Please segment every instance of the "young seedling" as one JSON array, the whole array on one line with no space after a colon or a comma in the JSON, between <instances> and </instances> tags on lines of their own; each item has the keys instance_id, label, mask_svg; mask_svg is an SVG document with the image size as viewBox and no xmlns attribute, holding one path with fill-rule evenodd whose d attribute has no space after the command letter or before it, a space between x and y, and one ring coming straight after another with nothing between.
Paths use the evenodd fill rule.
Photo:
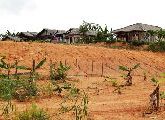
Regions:
<instances>
[{"instance_id":1,"label":"young seedling","mask_svg":"<svg viewBox=\"0 0 165 120\"><path fill-rule=\"evenodd\" d=\"M50 117L47 113L47 112L37 106L36 104L32 104L31 108L29 108L24 111L17 113L14 119L15 120L49 120L50 118Z\"/></svg>"},{"instance_id":2,"label":"young seedling","mask_svg":"<svg viewBox=\"0 0 165 120\"><path fill-rule=\"evenodd\" d=\"M88 96L83 90L82 93L83 91L82 95L79 90L78 96L74 99L72 99L73 104L69 106L64 104L68 101L67 100L63 100L65 101L60 104L61 106L60 112L61 111L63 113L70 112L74 113L75 120L82 120L87 119L88 113L88 105L89 99L88 101ZM81 100L81 101L78 100L82 99ZM68 98L67 96L66 98Z\"/></svg>"},{"instance_id":3,"label":"young seedling","mask_svg":"<svg viewBox=\"0 0 165 120\"><path fill-rule=\"evenodd\" d=\"M125 66L119 66L119 69L123 71L126 71L127 73L124 79L126 80L126 84L124 85L128 86L131 86L132 84L132 74L133 70L137 69L140 65L140 63L137 64L133 66L134 67L129 68Z\"/></svg>"},{"instance_id":4,"label":"young seedling","mask_svg":"<svg viewBox=\"0 0 165 120\"><path fill-rule=\"evenodd\" d=\"M9 80L10 76L11 69L16 68L16 67L18 63L16 60L16 62L12 64L5 62L5 57L3 57L2 59L1 57L0 64L0 68L6 70L7 72L7 74L3 74L0 76L5 77L7 77Z\"/></svg>"},{"instance_id":5,"label":"young seedling","mask_svg":"<svg viewBox=\"0 0 165 120\"><path fill-rule=\"evenodd\" d=\"M34 59L32 63L32 68L28 68L30 71L30 77L32 81L34 81L38 75L39 74L35 71L40 68L41 68L46 61L46 58L44 58L44 59L40 61L36 66L36 63Z\"/></svg>"},{"instance_id":6,"label":"young seedling","mask_svg":"<svg viewBox=\"0 0 165 120\"><path fill-rule=\"evenodd\" d=\"M156 86L159 84L159 80L153 77L151 80L155 87Z\"/></svg>"},{"instance_id":7,"label":"young seedling","mask_svg":"<svg viewBox=\"0 0 165 120\"><path fill-rule=\"evenodd\" d=\"M147 80L147 76L146 72L143 72L143 77L145 82Z\"/></svg>"},{"instance_id":8,"label":"young seedling","mask_svg":"<svg viewBox=\"0 0 165 120\"><path fill-rule=\"evenodd\" d=\"M70 68L70 67L63 65L61 61L60 60L60 64L57 69L55 69L54 64L51 63L50 66L50 78L52 81L53 83L55 79L55 81L58 80L65 80L67 76L67 73L66 73Z\"/></svg>"},{"instance_id":9,"label":"young seedling","mask_svg":"<svg viewBox=\"0 0 165 120\"><path fill-rule=\"evenodd\" d=\"M116 88L112 91L115 92L117 91L118 94L121 94L122 93L121 90L124 86L124 85L118 83L116 78L106 77L105 81L111 82L109 83L111 83L113 87L114 87ZM109 81L107 79L107 78L111 80Z\"/></svg>"}]
</instances>

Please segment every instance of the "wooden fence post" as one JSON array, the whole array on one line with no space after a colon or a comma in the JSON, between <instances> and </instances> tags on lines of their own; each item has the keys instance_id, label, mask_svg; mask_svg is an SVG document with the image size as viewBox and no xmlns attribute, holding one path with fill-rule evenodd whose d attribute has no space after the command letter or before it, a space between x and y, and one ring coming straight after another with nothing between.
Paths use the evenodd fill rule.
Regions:
<instances>
[{"instance_id":1,"label":"wooden fence post","mask_svg":"<svg viewBox=\"0 0 165 120\"><path fill-rule=\"evenodd\" d=\"M18 67L18 60L16 60L15 63L16 67L15 68L15 76L17 76L18 70L17 65Z\"/></svg>"},{"instance_id":2,"label":"wooden fence post","mask_svg":"<svg viewBox=\"0 0 165 120\"><path fill-rule=\"evenodd\" d=\"M104 73L104 65L102 61L102 72L101 76L103 77Z\"/></svg>"},{"instance_id":3,"label":"wooden fence post","mask_svg":"<svg viewBox=\"0 0 165 120\"><path fill-rule=\"evenodd\" d=\"M92 74L94 70L93 66L93 62L94 63L92 59Z\"/></svg>"},{"instance_id":4,"label":"wooden fence post","mask_svg":"<svg viewBox=\"0 0 165 120\"><path fill-rule=\"evenodd\" d=\"M78 64L78 60L76 58L76 63L75 65L77 68Z\"/></svg>"}]
</instances>

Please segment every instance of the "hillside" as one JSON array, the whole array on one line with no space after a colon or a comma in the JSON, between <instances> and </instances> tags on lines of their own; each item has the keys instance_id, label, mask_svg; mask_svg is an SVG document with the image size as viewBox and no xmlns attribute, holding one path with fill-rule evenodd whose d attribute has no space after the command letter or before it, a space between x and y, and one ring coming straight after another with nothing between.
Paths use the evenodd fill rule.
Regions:
<instances>
[{"instance_id":1,"label":"hillside","mask_svg":"<svg viewBox=\"0 0 165 120\"><path fill-rule=\"evenodd\" d=\"M64 45L60 44L40 43L27 43L5 42L0 42L0 50L1 56L6 56L11 62L15 59L17 59L21 61L20 65L21 64L25 64L29 66L31 66L31 62L33 58L37 61L45 57L47 58L48 64L51 59L54 62L58 62L58 64L61 60L64 64L64 62L69 65L72 66L72 71L84 74L87 73L91 74L91 65L93 60L93 73L96 74L101 74L101 67L103 62L104 68L105 75L106 75L110 73L118 73L118 66L121 65L131 66L135 64L140 63L141 67L140 71L144 71L150 73L150 74L154 74L165 71L165 53L156 53L144 51L136 51L112 49L105 48L103 47L85 46ZM76 60L77 58L77 63L80 69L75 68ZM47 66L43 69L48 69Z\"/></svg>"},{"instance_id":2,"label":"hillside","mask_svg":"<svg viewBox=\"0 0 165 120\"><path fill-rule=\"evenodd\" d=\"M46 57L47 61L40 71L43 75L49 75L49 64L51 59L55 63L59 64L60 61L65 64L72 67L68 74L71 79L72 80L68 82L73 82L77 86L87 92L89 97L89 114L90 120L151 120L152 118L161 120L165 119L165 112L162 112L144 117L142 114L147 108L149 101L149 96L155 87L150 81L151 77L157 75L165 71L165 53L156 53L145 51L133 51L121 49L112 49L103 47L99 47L88 45L74 46L76 45L67 45L46 43L8 42L0 42L0 56L6 56L8 62L12 62L16 59L20 61L19 64L21 65L32 66L32 59L38 61ZM121 76L124 72L120 71L118 68L119 65L124 65L130 67L140 62L140 67L134 72L133 81L133 85L122 89L122 95L113 92L114 88L104 77L100 77L101 75L114 77L120 80L124 80ZM60 101L62 100L60 96L53 95L52 97L40 98L36 100L37 105L47 110L51 114L56 113L58 109ZM24 108L31 105L31 102L19 103L21 102L14 101L20 111ZM44 79L37 81L41 84L45 85L49 82ZM52 120L60 120L55 117L57 116L52 116ZM144 80L144 72L145 72L148 79ZM71 120L71 118L64 117L66 118L63 120ZM163 86L160 90L164 90ZM93 70L92 67L92 60L93 62ZM73 81L77 80L78 82Z\"/></svg>"}]
</instances>

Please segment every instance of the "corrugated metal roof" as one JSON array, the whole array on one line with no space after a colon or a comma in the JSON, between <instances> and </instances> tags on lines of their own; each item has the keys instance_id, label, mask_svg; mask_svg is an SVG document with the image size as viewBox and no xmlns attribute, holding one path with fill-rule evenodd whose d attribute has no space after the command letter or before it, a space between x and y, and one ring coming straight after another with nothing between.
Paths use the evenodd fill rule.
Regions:
<instances>
[{"instance_id":1,"label":"corrugated metal roof","mask_svg":"<svg viewBox=\"0 0 165 120\"><path fill-rule=\"evenodd\" d=\"M136 31L144 31L152 30L156 31L154 30L159 30L162 28L160 27L151 25L139 23L135 23L137 24L130 25L120 29L114 30L113 33L121 32L125 32Z\"/></svg>"}]
</instances>

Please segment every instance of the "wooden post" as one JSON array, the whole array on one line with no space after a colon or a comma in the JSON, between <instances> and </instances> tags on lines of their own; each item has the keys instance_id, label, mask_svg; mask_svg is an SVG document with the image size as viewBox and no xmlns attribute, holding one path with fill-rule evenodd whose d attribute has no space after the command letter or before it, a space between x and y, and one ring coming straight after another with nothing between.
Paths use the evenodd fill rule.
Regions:
<instances>
[{"instance_id":1,"label":"wooden post","mask_svg":"<svg viewBox=\"0 0 165 120\"><path fill-rule=\"evenodd\" d=\"M159 94L160 96L159 91L159 84L157 87L157 95L156 93L157 99L157 111L159 108Z\"/></svg>"},{"instance_id":2,"label":"wooden post","mask_svg":"<svg viewBox=\"0 0 165 120\"><path fill-rule=\"evenodd\" d=\"M62 61L60 61L60 64L62 64Z\"/></svg>"},{"instance_id":3,"label":"wooden post","mask_svg":"<svg viewBox=\"0 0 165 120\"><path fill-rule=\"evenodd\" d=\"M94 63L92 59L92 74L93 72L93 63Z\"/></svg>"},{"instance_id":4,"label":"wooden post","mask_svg":"<svg viewBox=\"0 0 165 120\"><path fill-rule=\"evenodd\" d=\"M76 58L76 62L75 66L77 67L78 63L78 60Z\"/></svg>"},{"instance_id":5,"label":"wooden post","mask_svg":"<svg viewBox=\"0 0 165 120\"><path fill-rule=\"evenodd\" d=\"M103 78L104 70L104 66L102 62L102 75L101 75Z\"/></svg>"},{"instance_id":6,"label":"wooden post","mask_svg":"<svg viewBox=\"0 0 165 120\"><path fill-rule=\"evenodd\" d=\"M65 66L67 66L67 60L65 58Z\"/></svg>"},{"instance_id":7,"label":"wooden post","mask_svg":"<svg viewBox=\"0 0 165 120\"><path fill-rule=\"evenodd\" d=\"M33 58L32 67L32 71L35 72L35 60Z\"/></svg>"},{"instance_id":8,"label":"wooden post","mask_svg":"<svg viewBox=\"0 0 165 120\"><path fill-rule=\"evenodd\" d=\"M17 59L15 62L15 78L18 79L17 72L18 74L18 67L17 69L18 63Z\"/></svg>"},{"instance_id":9,"label":"wooden post","mask_svg":"<svg viewBox=\"0 0 165 120\"><path fill-rule=\"evenodd\" d=\"M17 70L18 62L16 59L15 63L16 67L15 68L15 75L17 75L18 69Z\"/></svg>"}]
</instances>

